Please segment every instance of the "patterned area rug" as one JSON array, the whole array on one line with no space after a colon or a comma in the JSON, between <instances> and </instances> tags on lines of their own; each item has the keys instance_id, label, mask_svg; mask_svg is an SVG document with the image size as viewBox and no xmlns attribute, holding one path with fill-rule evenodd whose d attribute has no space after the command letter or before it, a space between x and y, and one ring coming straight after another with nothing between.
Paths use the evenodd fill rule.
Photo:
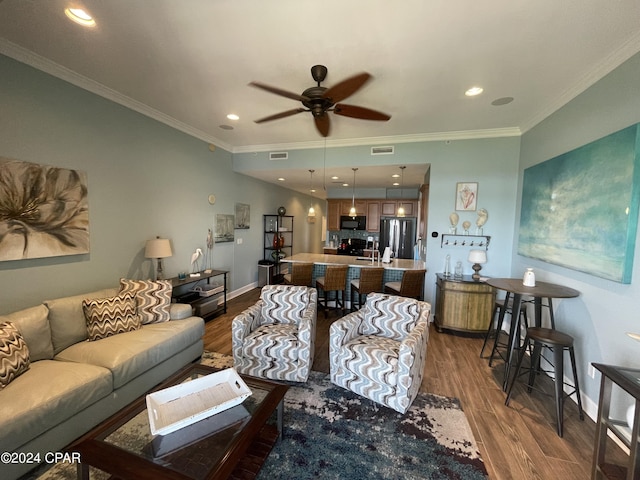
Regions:
<instances>
[{"instance_id":1,"label":"patterned area rug","mask_svg":"<svg viewBox=\"0 0 640 480\"><path fill-rule=\"evenodd\" d=\"M332 384L327 374L313 371L306 385L292 384L285 398L284 437L273 449L258 476L259 480L290 479L368 479L451 479L470 480L487 478L487 474L469 425L457 399L433 395L419 394L409 411L403 415ZM76 469L58 465L43 474L30 477L40 480L74 480ZM224 368L233 365L232 358L215 353L205 352L202 363ZM92 479L106 478L102 473L92 471Z\"/></svg>"}]
</instances>

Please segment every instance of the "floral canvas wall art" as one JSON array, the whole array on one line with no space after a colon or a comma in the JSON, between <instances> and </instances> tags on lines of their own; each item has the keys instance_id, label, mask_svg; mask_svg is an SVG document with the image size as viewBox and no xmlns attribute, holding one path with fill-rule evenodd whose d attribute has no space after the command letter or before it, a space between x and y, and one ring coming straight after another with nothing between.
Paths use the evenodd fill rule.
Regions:
<instances>
[{"instance_id":1,"label":"floral canvas wall art","mask_svg":"<svg viewBox=\"0 0 640 480\"><path fill-rule=\"evenodd\" d=\"M523 178L522 204L518 250L520 255L534 258L625 284L630 283L632 271L640 198L640 123L614 133L569 152L526 169Z\"/></svg>"},{"instance_id":2,"label":"floral canvas wall art","mask_svg":"<svg viewBox=\"0 0 640 480\"><path fill-rule=\"evenodd\" d=\"M49 166L0 157L0 261L27 259L88 253L90 245L87 182L86 174L80 171Z\"/></svg>"}]
</instances>

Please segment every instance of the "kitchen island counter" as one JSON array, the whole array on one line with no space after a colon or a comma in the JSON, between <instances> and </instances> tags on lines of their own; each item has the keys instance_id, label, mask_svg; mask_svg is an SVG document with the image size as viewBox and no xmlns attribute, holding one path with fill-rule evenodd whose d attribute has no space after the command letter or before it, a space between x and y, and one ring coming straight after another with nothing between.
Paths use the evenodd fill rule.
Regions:
<instances>
[{"instance_id":1,"label":"kitchen island counter","mask_svg":"<svg viewBox=\"0 0 640 480\"><path fill-rule=\"evenodd\" d=\"M369 258L363 260L359 257L344 255L316 254L311 253L299 253L290 257L286 257L281 259L283 263L287 262L292 263L296 262L309 263L313 263L317 265L347 265L354 268L359 268L375 266L376 267L382 267L389 270L422 270L426 269L425 262L406 259L394 259L389 263L383 263L376 260L373 264Z\"/></svg>"}]
</instances>

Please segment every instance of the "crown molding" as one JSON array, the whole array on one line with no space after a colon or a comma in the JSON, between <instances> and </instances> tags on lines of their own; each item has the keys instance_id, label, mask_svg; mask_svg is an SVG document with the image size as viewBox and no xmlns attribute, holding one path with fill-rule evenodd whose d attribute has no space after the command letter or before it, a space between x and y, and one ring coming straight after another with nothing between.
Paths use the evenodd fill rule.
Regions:
<instances>
[{"instance_id":1,"label":"crown molding","mask_svg":"<svg viewBox=\"0 0 640 480\"><path fill-rule=\"evenodd\" d=\"M317 148L331 148L358 146L367 146L393 144L425 142L462 140L507 137L520 136L523 132L517 127L477 130L429 133L376 137L353 138L349 139L322 140L306 142L271 144L243 146L233 148L232 153L250 153L268 151L312 149Z\"/></svg>"},{"instance_id":2,"label":"crown molding","mask_svg":"<svg viewBox=\"0 0 640 480\"><path fill-rule=\"evenodd\" d=\"M217 146L231 152L233 147L218 139L157 110L145 104L124 95L95 81L81 75L69 69L4 39L0 39L0 53L83 89L148 117L191 136Z\"/></svg>"},{"instance_id":3,"label":"crown molding","mask_svg":"<svg viewBox=\"0 0 640 480\"><path fill-rule=\"evenodd\" d=\"M560 109L586 90L592 86L634 55L640 51L640 31L611 53L604 60L593 69L587 72L574 84L528 120L523 123L520 128L523 134Z\"/></svg>"}]
</instances>

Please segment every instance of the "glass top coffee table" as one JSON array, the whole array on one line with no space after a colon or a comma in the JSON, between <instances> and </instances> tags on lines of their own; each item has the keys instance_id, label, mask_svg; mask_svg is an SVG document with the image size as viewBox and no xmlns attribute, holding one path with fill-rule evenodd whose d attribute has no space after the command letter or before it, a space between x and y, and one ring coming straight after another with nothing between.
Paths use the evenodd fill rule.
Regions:
<instances>
[{"instance_id":1,"label":"glass top coffee table","mask_svg":"<svg viewBox=\"0 0 640 480\"><path fill-rule=\"evenodd\" d=\"M114 478L143 480L182 479L201 480L233 478L237 475L243 478L250 478L256 475L275 443L282 435L283 398L289 386L275 382L242 375L243 379L253 393L242 404L165 436L151 436L145 394L106 420L69 446L67 450L71 452L79 452L82 463L78 465L78 479L89 479L89 465L111 474ZM156 391L215 372L220 369L193 363L183 369L152 390ZM268 421L275 416L275 421Z\"/></svg>"}]
</instances>

